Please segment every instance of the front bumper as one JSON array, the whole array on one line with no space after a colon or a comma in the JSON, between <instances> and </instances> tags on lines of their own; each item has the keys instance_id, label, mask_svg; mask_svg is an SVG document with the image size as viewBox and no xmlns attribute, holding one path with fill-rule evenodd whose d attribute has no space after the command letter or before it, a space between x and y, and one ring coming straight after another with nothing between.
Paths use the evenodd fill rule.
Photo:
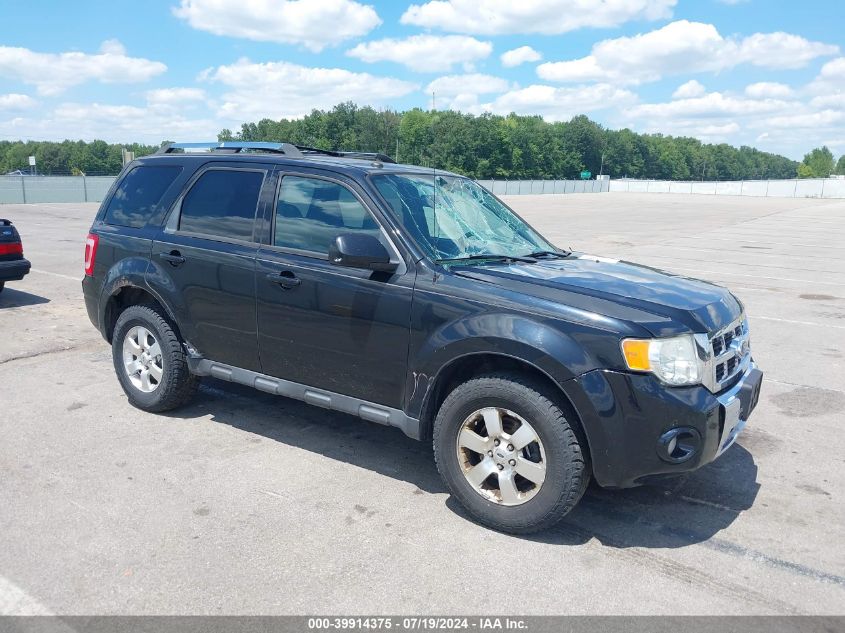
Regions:
<instances>
[{"instance_id":1,"label":"front bumper","mask_svg":"<svg viewBox=\"0 0 845 633\"><path fill-rule=\"evenodd\" d=\"M636 486L661 476L680 474L694 470L714 460L735 442L757 403L762 373L752 361L736 382L723 392L714 395L704 386L668 387L651 374L636 374L606 370L593 370L573 380L574 385L567 392L582 421L590 450L594 478L601 486L620 488ZM676 447L682 444L689 454Z\"/></svg>"},{"instance_id":2,"label":"front bumper","mask_svg":"<svg viewBox=\"0 0 845 633\"><path fill-rule=\"evenodd\" d=\"M24 258L20 259L4 261L0 261L0 282L21 280L26 275L30 272L31 265L29 261Z\"/></svg>"}]
</instances>

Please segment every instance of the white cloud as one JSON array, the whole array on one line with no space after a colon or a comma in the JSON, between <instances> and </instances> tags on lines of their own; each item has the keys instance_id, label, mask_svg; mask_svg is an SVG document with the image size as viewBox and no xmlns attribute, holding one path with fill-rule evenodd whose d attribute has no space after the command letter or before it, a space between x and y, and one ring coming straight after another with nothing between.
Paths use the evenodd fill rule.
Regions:
<instances>
[{"instance_id":1,"label":"white cloud","mask_svg":"<svg viewBox=\"0 0 845 633\"><path fill-rule=\"evenodd\" d=\"M425 92L428 96L434 93L437 107L469 112L477 109L479 95L499 93L507 91L511 85L507 81L501 78L486 74L472 73L474 74L448 75L435 79L426 86Z\"/></svg>"},{"instance_id":2,"label":"white cloud","mask_svg":"<svg viewBox=\"0 0 845 633\"><path fill-rule=\"evenodd\" d=\"M564 88L537 84L504 93L489 103L484 104L476 110L504 114L512 112L531 115L539 114L552 121L567 120L577 115L636 103L637 96L628 90L607 84L597 84Z\"/></svg>"},{"instance_id":3,"label":"white cloud","mask_svg":"<svg viewBox=\"0 0 845 633\"><path fill-rule=\"evenodd\" d=\"M125 46L117 39L108 39L102 43L99 49L101 53L121 56L126 54Z\"/></svg>"},{"instance_id":4,"label":"white cloud","mask_svg":"<svg viewBox=\"0 0 845 633\"><path fill-rule=\"evenodd\" d=\"M0 136L19 138L57 140L68 138L88 140L101 139L111 142L142 142L155 145L165 139L180 140L214 139L221 128L218 122L207 116L191 118L152 106L119 105L95 103L62 103L54 109L35 116L18 117L10 120L0 120Z\"/></svg>"},{"instance_id":5,"label":"white cloud","mask_svg":"<svg viewBox=\"0 0 845 633\"><path fill-rule=\"evenodd\" d=\"M819 109L836 109L845 111L845 92L835 94L821 95L811 98L810 103L811 107Z\"/></svg>"},{"instance_id":6,"label":"white cloud","mask_svg":"<svg viewBox=\"0 0 845 633\"><path fill-rule=\"evenodd\" d=\"M845 123L845 111L827 110L823 110L818 112L802 113L798 114L787 114L779 116L774 116L758 121L757 125L767 129L776 128L781 128L790 130L801 129L807 129L816 131L820 128L827 128L831 126L838 126Z\"/></svg>"},{"instance_id":7,"label":"white cloud","mask_svg":"<svg viewBox=\"0 0 845 633\"><path fill-rule=\"evenodd\" d=\"M743 39L739 46L739 56L742 61L761 67L776 69L795 69L804 67L811 61L819 57L833 55L839 52L839 46L810 41L800 36L783 32L767 33L757 33Z\"/></svg>"},{"instance_id":8,"label":"white cloud","mask_svg":"<svg viewBox=\"0 0 845 633\"><path fill-rule=\"evenodd\" d=\"M300 44L317 53L324 48L352 38L363 36L382 22L371 6L350 0L240 0L236 2L229 0L181 0L180 6L173 8L173 13L194 28L215 34L261 41L295 44Z\"/></svg>"},{"instance_id":9,"label":"white cloud","mask_svg":"<svg viewBox=\"0 0 845 633\"><path fill-rule=\"evenodd\" d=\"M816 94L835 94L845 92L845 57L839 57L824 64L821 69L818 75L808 86L809 91Z\"/></svg>"},{"instance_id":10,"label":"white cloud","mask_svg":"<svg viewBox=\"0 0 845 633\"><path fill-rule=\"evenodd\" d=\"M157 105L178 106L193 102L202 101L206 99L206 92L200 88L184 87L156 89L145 92L148 104Z\"/></svg>"},{"instance_id":11,"label":"white cloud","mask_svg":"<svg viewBox=\"0 0 845 633\"><path fill-rule=\"evenodd\" d=\"M506 67L515 67L527 62L535 62L542 59L542 54L529 46L524 46L509 50L502 54L500 58L502 65Z\"/></svg>"},{"instance_id":12,"label":"white cloud","mask_svg":"<svg viewBox=\"0 0 845 633\"><path fill-rule=\"evenodd\" d=\"M35 107L37 102L28 95L12 93L10 94L0 94L0 111L26 110Z\"/></svg>"},{"instance_id":13,"label":"white cloud","mask_svg":"<svg viewBox=\"0 0 845 633\"><path fill-rule=\"evenodd\" d=\"M347 52L348 55L369 63L384 61L389 61L401 64L416 72L429 72L448 71L456 64L469 64L488 57L493 50L492 43L465 36L453 35L447 36L415 35L404 39L396 39L390 38L362 43Z\"/></svg>"},{"instance_id":14,"label":"white cloud","mask_svg":"<svg viewBox=\"0 0 845 633\"><path fill-rule=\"evenodd\" d=\"M236 64L220 66L202 73L206 80L224 85L228 89L223 95L218 111L219 116L238 123L263 118L299 118L316 108L326 109L344 101L352 101L360 104L381 105L420 89L417 84L389 77L376 76L366 73L358 73L338 68L314 68L282 61L278 62L254 63L242 58Z\"/></svg>"},{"instance_id":15,"label":"white cloud","mask_svg":"<svg viewBox=\"0 0 845 633\"><path fill-rule=\"evenodd\" d=\"M627 84L636 84L655 81L666 75L708 72L716 72L742 64L749 64L770 68L797 68L803 66L816 57L834 54L840 49L836 46L807 40L799 36L783 33L755 34L742 39L723 37L712 24L680 20L644 34L601 41L593 46L590 55L579 59L541 64L537 70L539 76L545 80L561 82L609 81Z\"/></svg>"},{"instance_id":16,"label":"white cloud","mask_svg":"<svg viewBox=\"0 0 845 633\"><path fill-rule=\"evenodd\" d=\"M692 98L701 96L706 93L706 88L699 82L693 79L686 82L677 88L671 96L676 99Z\"/></svg>"},{"instance_id":17,"label":"white cloud","mask_svg":"<svg viewBox=\"0 0 845 633\"><path fill-rule=\"evenodd\" d=\"M510 0L432 0L421 4L411 5L400 18L401 23L453 32L488 35L524 33L559 34L582 28L604 28L615 27L632 20L655 20L669 18L677 0L605 0L599 3L594 0L524 0L517 2Z\"/></svg>"},{"instance_id":18,"label":"white cloud","mask_svg":"<svg viewBox=\"0 0 845 633\"><path fill-rule=\"evenodd\" d=\"M437 96L452 97L462 94L488 94L504 92L509 89L509 84L506 80L490 75L474 73L476 74L449 75L438 78L429 83L425 90L427 94L434 92Z\"/></svg>"},{"instance_id":19,"label":"white cloud","mask_svg":"<svg viewBox=\"0 0 845 633\"><path fill-rule=\"evenodd\" d=\"M37 91L43 95L55 95L73 86L94 80L104 83L137 83L144 82L166 71L167 67L163 63L146 59L127 56L122 45L115 40L108 40L103 43L100 53L90 54L78 52L66 52L57 54L36 52L26 48L0 46L0 76L11 78L36 87Z\"/></svg>"},{"instance_id":20,"label":"white cloud","mask_svg":"<svg viewBox=\"0 0 845 633\"><path fill-rule=\"evenodd\" d=\"M793 96L794 92L791 87L785 84L774 82L756 82L745 87L745 94L750 97L757 99L774 98L788 98Z\"/></svg>"},{"instance_id":21,"label":"white cloud","mask_svg":"<svg viewBox=\"0 0 845 633\"><path fill-rule=\"evenodd\" d=\"M693 117L716 117L767 113L780 111L791 107L795 104L773 99L751 99L731 96L718 92L713 92L697 97L674 100L669 102L640 104L628 110L626 114L638 118L648 117L656 119L663 119Z\"/></svg>"}]
</instances>

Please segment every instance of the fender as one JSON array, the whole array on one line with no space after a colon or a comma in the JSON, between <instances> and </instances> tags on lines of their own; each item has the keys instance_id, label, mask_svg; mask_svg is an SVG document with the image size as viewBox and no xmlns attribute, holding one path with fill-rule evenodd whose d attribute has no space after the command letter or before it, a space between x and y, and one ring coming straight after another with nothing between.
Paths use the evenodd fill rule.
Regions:
<instances>
[{"instance_id":1,"label":"fender","mask_svg":"<svg viewBox=\"0 0 845 633\"><path fill-rule=\"evenodd\" d=\"M182 325L187 321L179 317L185 312L179 310L181 300L178 293L173 292L165 293L148 283L149 269L153 266L148 258L139 256L122 259L109 270L105 277L101 288L98 313L100 331L107 336L106 319L106 311L109 299L117 294L126 287L135 287L150 293L165 310L170 318L176 323L180 330L187 339Z\"/></svg>"},{"instance_id":2,"label":"fender","mask_svg":"<svg viewBox=\"0 0 845 633\"><path fill-rule=\"evenodd\" d=\"M413 418L420 418L438 380L446 369L457 360L480 354L492 354L519 360L536 368L559 385L598 366L596 362L577 341L567 334L553 327L542 319L511 313L486 313L473 315L445 324L430 335L411 357L406 387L407 399L406 413Z\"/></svg>"},{"instance_id":3,"label":"fender","mask_svg":"<svg viewBox=\"0 0 845 633\"><path fill-rule=\"evenodd\" d=\"M194 325L190 316L183 296L174 285L172 277L161 268L163 264L151 258L148 262L148 266L146 270L144 286L165 308L178 327L184 341L188 342L196 339Z\"/></svg>"}]
</instances>

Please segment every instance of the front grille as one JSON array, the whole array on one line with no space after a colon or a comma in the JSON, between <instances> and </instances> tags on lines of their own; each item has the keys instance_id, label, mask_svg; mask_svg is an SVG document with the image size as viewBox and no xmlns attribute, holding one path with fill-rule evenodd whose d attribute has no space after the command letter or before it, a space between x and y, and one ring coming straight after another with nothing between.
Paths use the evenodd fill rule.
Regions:
<instances>
[{"instance_id":1,"label":"front grille","mask_svg":"<svg viewBox=\"0 0 845 633\"><path fill-rule=\"evenodd\" d=\"M747 320L743 317L710 337L712 373L713 381L710 386L712 391L717 392L728 386L728 384L742 372L750 359L749 333Z\"/></svg>"}]
</instances>

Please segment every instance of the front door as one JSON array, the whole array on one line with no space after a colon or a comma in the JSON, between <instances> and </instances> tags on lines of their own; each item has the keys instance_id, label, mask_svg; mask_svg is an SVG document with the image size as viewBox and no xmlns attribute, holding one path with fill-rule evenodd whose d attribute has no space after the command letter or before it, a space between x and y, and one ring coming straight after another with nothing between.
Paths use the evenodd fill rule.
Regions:
<instances>
[{"instance_id":1,"label":"front door","mask_svg":"<svg viewBox=\"0 0 845 633\"><path fill-rule=\"evenodd\" d=\"M373 203L356 185L340 176L317 170L297 169L296 173L281 172L269 243L260 247L257 257L256 282L260 359L265 374L395 408L401 408L406 373L413 274L372 211ZM378 237L400 265L394 274L332 265L327 256L329 245L339 233L368 232Z\"/></svg>"},{"instance_id":2,"label":"front door","mask_svg":"<svg viewBox=\"0 0 845 633\"><path fill-rule=\"evenodd\" d=\"M151 284L158 284L165 295L178 296L182 313L183 337L205 358L253 371L260 371L257 340L255 290L255 257L258 249L255 228L262 188L271 168L251 165L247 168L223 167L216 163L198 174L175 206L165 228L153 244L152 258L155 274L148 275Z\"/></svg>"}]
</instances>

